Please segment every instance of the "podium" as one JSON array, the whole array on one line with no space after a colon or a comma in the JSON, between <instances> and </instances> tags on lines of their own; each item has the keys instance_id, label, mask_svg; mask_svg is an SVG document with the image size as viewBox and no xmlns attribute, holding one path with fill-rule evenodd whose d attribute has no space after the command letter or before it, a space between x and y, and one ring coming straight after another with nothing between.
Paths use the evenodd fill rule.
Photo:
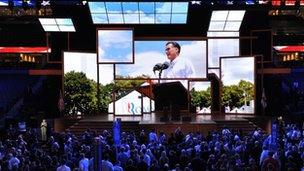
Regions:
<instances>
[{"instance_id":1,"label":"podium","mask_svg":"<svg viewBox=\"0 0 304 171\"><path fill-rule=\"evenodd\" d=\"M188 92L186 88L178 81L176 82L172 82L164 83L154 84L152 89L155 102L155 110L163 111L164 115L164 117L160 120L167 121L168 121L170 116L172 121L173 120L180 120L180 110L188 110Z\"/></svg>"}]
</instances>

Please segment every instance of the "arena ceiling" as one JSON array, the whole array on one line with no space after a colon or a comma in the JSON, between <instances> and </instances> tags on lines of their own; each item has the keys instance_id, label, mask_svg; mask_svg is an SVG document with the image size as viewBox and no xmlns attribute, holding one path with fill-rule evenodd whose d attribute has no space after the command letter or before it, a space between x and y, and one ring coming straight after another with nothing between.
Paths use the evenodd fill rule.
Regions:
<instances>
[{"instance_id":1,"label":"arena ceiling","mask_svg":"<svg viewBox=\"0 0 304 171\"><path fill-rule=\"evenodd\" d=\"M69 50L80 51L96 51L96 29L101 28L113 28L130 27L134 28L134 34L135 38L144 37L173 37L187 37L206 36L210 21L212 11L217 10L247 10L240 28L240 36L246 36L250 35L250 30L265 29L273 29L279 33L275 39L275 44L282 44L282 42L287 41L289 37L297 37L289 39L295 44L299 44L303 39L303 18L295 15L283 16L270 16L269 13L271 10L282 9L282 7L274 7L270 5L246 5L245 3L233 4L222 3L222 1L202 1L199 3L188 2L188 15L186 24L100 24L93 24L89 8L88 3L81 1L63 1L55 0L50 2L51 13L45 17L71 18L74 24L76 32L67 33L65 32L58 33L56 32L46 33L38 20L42 16L34 15L0 15L0 46L40 46L47 45L47 40L52 49L66 50L69 46ZM284 9L299 10L297 7L284 7ZM292 27L293 33L288 33L288 26ZM37 8L34 6L28 8ZM3 9L8 7L0 7ZM281 28L279 31L277 28Z\"/></svg>"}]
</instances>

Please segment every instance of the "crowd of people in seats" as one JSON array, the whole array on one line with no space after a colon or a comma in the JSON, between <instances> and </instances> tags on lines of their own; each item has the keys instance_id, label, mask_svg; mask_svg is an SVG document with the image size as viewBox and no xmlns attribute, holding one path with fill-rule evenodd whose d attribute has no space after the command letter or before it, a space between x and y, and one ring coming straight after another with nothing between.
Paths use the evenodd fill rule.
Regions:
<instances>
[{"instance_id":1,"label":"crowd of people in seats","mask_svg":"<svg viewBox=\"0 0 304 171\"><path fill-rule=\"evenodd\" d=\"M240 131L236 131L225 128L219 131L211 131L206 135L196 132L183 133L180 128L168 135L161 132L158 134L153 130L149 132L141 131L140 133L126 132L121 132L121 145L115 148L111 131L104 130L100 133L95 131L87 130L79 138L69 131L58 133L51 130L46 141L41 141L41 136L38 129L29 129L25 132L21 133L14 129L7 130L6 134L2 136L0 144L0 170L7 171L13 171L17 170L28 171L44 171L48 170L67 171L73 170L88 171L94 171L94 148L93 141L95 137L100 137L102 144L102 161L101 163L102 171L143 171L147 170L151 171L155 171L159 170L164 171L170 170L175 171L197 171L206 170L210 171L245 170L288 170L292 171L303 170L304 148L304 133L302 129L292 124L286 124L279 132L278 137L281 138L276 144L276 146L271 145L271 136L265 134L262 130L258 129L245 135Z\"/></svg>"}]
</instances>

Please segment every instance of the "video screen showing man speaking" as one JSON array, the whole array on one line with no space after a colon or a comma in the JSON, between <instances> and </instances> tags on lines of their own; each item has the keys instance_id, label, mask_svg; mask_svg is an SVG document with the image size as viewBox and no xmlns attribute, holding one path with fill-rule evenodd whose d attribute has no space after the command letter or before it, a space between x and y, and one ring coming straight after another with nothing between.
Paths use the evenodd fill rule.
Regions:
<instances>
[{"instance_id":1,"label":"video screen showing man speaking","mask_svg":"<svg viewBox=\"0 0 304 171\"><path fill-rule=\"evenodd\" d=\"M177 78L187 89L187 78L206 78L206 41L189 40L187 41L135 41L135 59L134 64L121 64L117 65L116 70L116 78L159 78L159 72L161 72L161 78ZM172 80L162 80L162 82L167 82Z\"/></svg>"}]
</instances>

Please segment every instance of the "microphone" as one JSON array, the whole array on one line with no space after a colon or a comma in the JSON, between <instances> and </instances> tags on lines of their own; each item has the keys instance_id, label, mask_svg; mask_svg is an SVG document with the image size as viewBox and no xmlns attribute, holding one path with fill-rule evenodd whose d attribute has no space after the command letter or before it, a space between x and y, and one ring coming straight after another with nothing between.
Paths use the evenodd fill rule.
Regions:
<instances>
[{"instance_id":1,"label":"microphone","mask_svg":"<svg viewBox=\"0 0 304 171\"><path fill-rule=\"evenodd\" d=\"M160 73L164 70L168 68L170 64L168 63L170 62L164 62L163 64L159 63L158 63L153 67L153 71L155 75L155 71L160 71Z\"/></svg>"},{"instance_id":2,"label":"microphone","mask_svg":"<svg viewBox=\"0 0 304 171\"><path fill-rule=\"evenodd\" d=\"M157 63L153 68L154 75L156 73L154 72L161 69L163 64L159 63Z\"/></svg>"},{"instance_id":3,"label":"microphone","mask_svg":"<svg viewBox=\"0 0 304 171\"><path fill-rule=\"evenodd\" d=\"M161 70L165 70L166 69L170 66L169 62L164 62L162 65Z\"/></svg>"}]
</instances>

